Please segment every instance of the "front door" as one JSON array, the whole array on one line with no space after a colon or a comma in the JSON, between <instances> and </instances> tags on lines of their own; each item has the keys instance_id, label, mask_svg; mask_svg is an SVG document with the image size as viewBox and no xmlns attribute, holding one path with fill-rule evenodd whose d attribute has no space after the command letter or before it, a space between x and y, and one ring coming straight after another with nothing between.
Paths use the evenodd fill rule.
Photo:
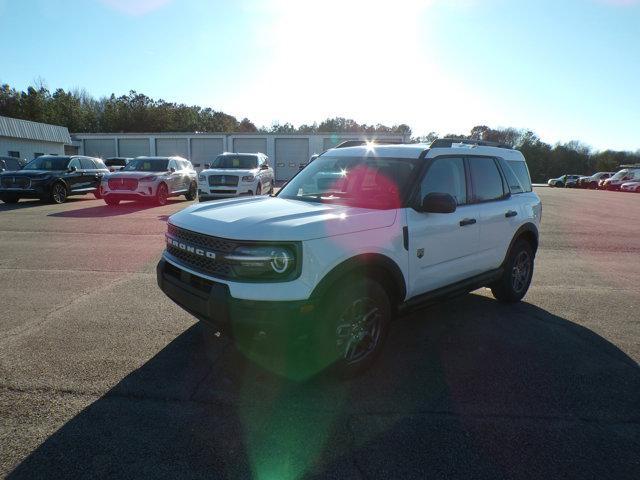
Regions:
<instances>
[{"instance_id":1,"label":"front door","mask_svg":"<svg viewBox=\"0 0 640 480\"><path fill-rule=\"evenodd\" d=\"M82 190L83 186L84 175L82 171L82 167L79 158L72 158L68 165L68 169L75 167L75 171L71 172L72 171L67 172L64 177L68 185L70 191L75 191Z\"/></svg>"},{"instance_id":2,"label":"front door","mask_svg":"<svg viewBox=\"0 0 640 480\"><path fill-rule=\"evenodd\" d=\"M479 207L470 203L468 197L464 157L435 157L421 181L419 199L430 193L448 193L457 200L458 206L455 212L447 214L417 212L412 208L407 208L407 222L409 234L409 251L410 297L416 296L457 282L481 273L474 260L478 248L479 234Z\"/></svg>"}]
</instances>

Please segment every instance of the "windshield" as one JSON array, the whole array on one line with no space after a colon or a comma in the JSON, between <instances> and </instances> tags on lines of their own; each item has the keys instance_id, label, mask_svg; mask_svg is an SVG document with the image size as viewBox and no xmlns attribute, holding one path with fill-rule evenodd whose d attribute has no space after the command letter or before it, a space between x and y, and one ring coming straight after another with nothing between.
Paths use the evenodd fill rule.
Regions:
<instances>
[{"instance_id":1,"label":"windshield","mask_svg":"<svg viewBox=\"0 0 640 480\"><path fill-rule=\"evenodd\" d=\"M342 204L368 208L382 209L399 208L402 204L402 198L406 193L416 166L411 160L373 157L347 157L321 156L305 168L284 187L278 197L307 201Z\"/></svg>"},{"instance_id":2,"label":"windshield","mask_svg":"<svg viewBox=\"0 0 640 480\"><path fill-rule=\"evenodd\" d=\"M258 165L258 158L254 155L220 155L215 159L211 165L211 168L216 169L255 169Z\"/></svg>"},{"instance_id":3,"label":"windshield","mask_svg":"<svg viewBox=\"0 0 640 480\"><path fill-rule=\"evenodd\" d=\"M106 166L124 166L128 165L126 159L112 158L108 159L107 158L104 162Z\"/></svg>"},{"instance_id":4,"label":"windshield","mask_svg":"<svg viewBox=\"0 0 640 480\"><path fill-rule=\"evenodd\" d=\"M134 171L157 172L162 172L168 170L168 160L156 159L134 159L125 166L121 171Z\"/></svg>"},{"instance_id":5,"label":"windshield","mask_svg":"<svg viewBox=\"0 0 640 480\"><path fill-rule=\"evenodd\" d=\"M70 161L70 157L38 157L27 164L24 168L26 170L42 170L59 171L66 170L68 165Z\"/></svg>"},{"instance_id":6,"label":"windshield","mask_svg":"<svg viewBox=\"0 0 640 480\"><path fill-rule=\"evenodd\" d=\"M629 170L625 169L618 171L618 172L610 178L613 180L618 180L623 178L629 174Z\"/></svg>"}]
</instances>

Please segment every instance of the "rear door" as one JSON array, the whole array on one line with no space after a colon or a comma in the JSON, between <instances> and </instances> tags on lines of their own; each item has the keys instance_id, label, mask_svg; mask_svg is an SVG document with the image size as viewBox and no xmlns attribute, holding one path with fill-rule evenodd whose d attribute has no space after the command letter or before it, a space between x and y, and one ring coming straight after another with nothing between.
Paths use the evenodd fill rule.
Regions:
<instances>
[{"instance_id":1,"label":"rear door","mask_svg":"<svg viewBox=\"0 0 640 480\"><path fill-rule=\"evenodd\" d=\"M168 186L170 193L182 190L182 174L180 170L180 167L175 159L170 159L168 165L169 170L168 175Z\"/></svg>"},{"instance_id":2,"label":"rear door","mask_svg":"<svg viewBox=\"0 0 640 480\"><path fill-rule=\"evenodd\" d=\"M410 296L416 296L460 281L480 273L474 258L477 252L479 236L478 213L478 206L470 203L464 157L460 156L442 156L433 159L421 181L418 201L430 193L448 193L456 199L458 206L454 213L444 214L419 212L412 208L407 208L407 219L409 244Z\"/></svg>"},{"instance_id":3,"label":"rear door","mask_svg":"<svg viewBox=\"0 0 640 480\"><path fill-rule=\"evenodd\" d=\"M497 159L490 157L479 157L469 156L467 158L472 190L472 200L479 210L479 243L478 260L483 272L498 268L504 259L508 247L519 222L519 209L511 197L508 185L499 168Z\"/></svg>"}]
</instances>

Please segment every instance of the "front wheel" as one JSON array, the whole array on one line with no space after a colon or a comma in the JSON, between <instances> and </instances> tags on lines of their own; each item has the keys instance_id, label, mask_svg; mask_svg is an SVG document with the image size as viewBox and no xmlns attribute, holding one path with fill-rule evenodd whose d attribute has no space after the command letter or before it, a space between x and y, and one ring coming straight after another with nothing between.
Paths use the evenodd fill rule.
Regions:
<instances>
[{"instance_id":1,"label":"front wheel","mask_svg":"<svg viewBox=\"0 0 640 480\"><path fill-rule=\"evenodd\" d=\"M259 184L257 185L255 195L258 196L262 194L262 187L261 183L257 183Z\"/></svg>"},{"instance_id":2,"label":"front wheel","mask_svg":"<svg viewBox=\"0 0 640 480\"><path fill-rule=\"evenodd\" d=\"M501 278L490 286L493 296L499 301L505 303L514 303L519 301L524 297L528 290L532 279L534 266L534 255L530 243L524 240L518 240L514 245L510 253Z\"/></svg>"},{"instance_id":3,"label":"front wheel","mask_svg":"<svg viewBox=\"0 0 640 480\"><path fill-rule=\"evenodd\" d=\"M381 350L387 335L391 317L391 302L385 289L376 281L367 277L355 276L338 283L328 294L324 322L326 330L319 345L323 349L319 353L332 367L333 373L342 378L351 378L365 371L374 361Z\"/></svg>"},{"instance_id":4,"label":"front wheel","mask_svg":"<svg viewBox=\"0 0 640 480\"><path fill-rule=\"evenodd\" d=\"M65 202L68 196L68 192L66 186L60 182L56 182L52 187L50 198L50 202L57 204L61 204Z\"/></svg>"},{"instance_id":5,"label":"front wheel","mask_svg":"<svg viewBox=\"0 0 640 480\"><path fill-rule=\"evenodd\" d=\"M162 183L158 186L155 201L157 205L163 206L167 204L168 194L168 189L166 184Z\"/></svg>"},{"instance_id":6,"label":"front wheel","mask_svg":"<svg viewBox=\"0 0 640 480\"><path fill-rule=\"evenodd\" d=\"M120 200L109 198L104 198L105 203L109 206L115 206L119 205L120 201Z\"/></svg>"},{"instance_id":7,"label":"front wheel","mask_svg":"<svg viewBox=\"0 0 640 480\"><path fill-rule=\"evenodd\" d=\"M189 201L194 201L197 197L197 186L196 182L192 182L190 185L188 192L185 195L185 199Z\"/></svg>"}]
</instances>

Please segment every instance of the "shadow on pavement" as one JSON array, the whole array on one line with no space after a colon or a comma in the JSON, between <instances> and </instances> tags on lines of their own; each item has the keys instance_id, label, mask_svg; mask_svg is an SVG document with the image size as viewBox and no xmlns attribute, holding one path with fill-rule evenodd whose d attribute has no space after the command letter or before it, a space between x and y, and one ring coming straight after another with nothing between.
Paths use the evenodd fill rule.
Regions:
<instances>
[{"instance_id":1,"label":"shadow on pavement","mask_svg":"<svg viewBox=\"0 0 640 480\"><path fill-rule=\"evenodd\" d=\"M22 199L17 203L13 204L0 201L0 212L30 208L39 206L41 207L55 205L50 203L44 202L38 199ZM77 197L70 197L67 199L67 203L71 203L80 202L86 200L94 200L93 196L82 197L84 196L79 196Z\"/></svg>"},{"instance_id":2,"label":"shadow on pavement","mask_svg":"<svg viewBox=\"0 0 640 480\"><path fill-rule=\"evenodd\" d=\"M299 384L274 375L246 361L226 341L205 336L198 325L184 332L155 356L54 433L10 474L9 478L146 477L294 479L304 477L365 478L638 478L640 442L640 369L637 363L596 333L527 303L507 307L480 295L468 295L456 301L439 305L395 322L382 357L367 374L346 383L320 377Z\"/></svg>"},{"instance_id":3,"label":"shadow on pavement","mask_svg":"<svg viewBox=\"0 0 640 480\"><path fill-rule=\"evenodd\" d=\"M120 216L154 208L161 208L152 202L123 202L116 206L110 206L103 203L97 206L89 207L82 209L58 212L47 215L53 217L74 218L99 218ZM166 207L176 203L182 203L182 200L169 200Z\"/></svg>"}]
</instances>

